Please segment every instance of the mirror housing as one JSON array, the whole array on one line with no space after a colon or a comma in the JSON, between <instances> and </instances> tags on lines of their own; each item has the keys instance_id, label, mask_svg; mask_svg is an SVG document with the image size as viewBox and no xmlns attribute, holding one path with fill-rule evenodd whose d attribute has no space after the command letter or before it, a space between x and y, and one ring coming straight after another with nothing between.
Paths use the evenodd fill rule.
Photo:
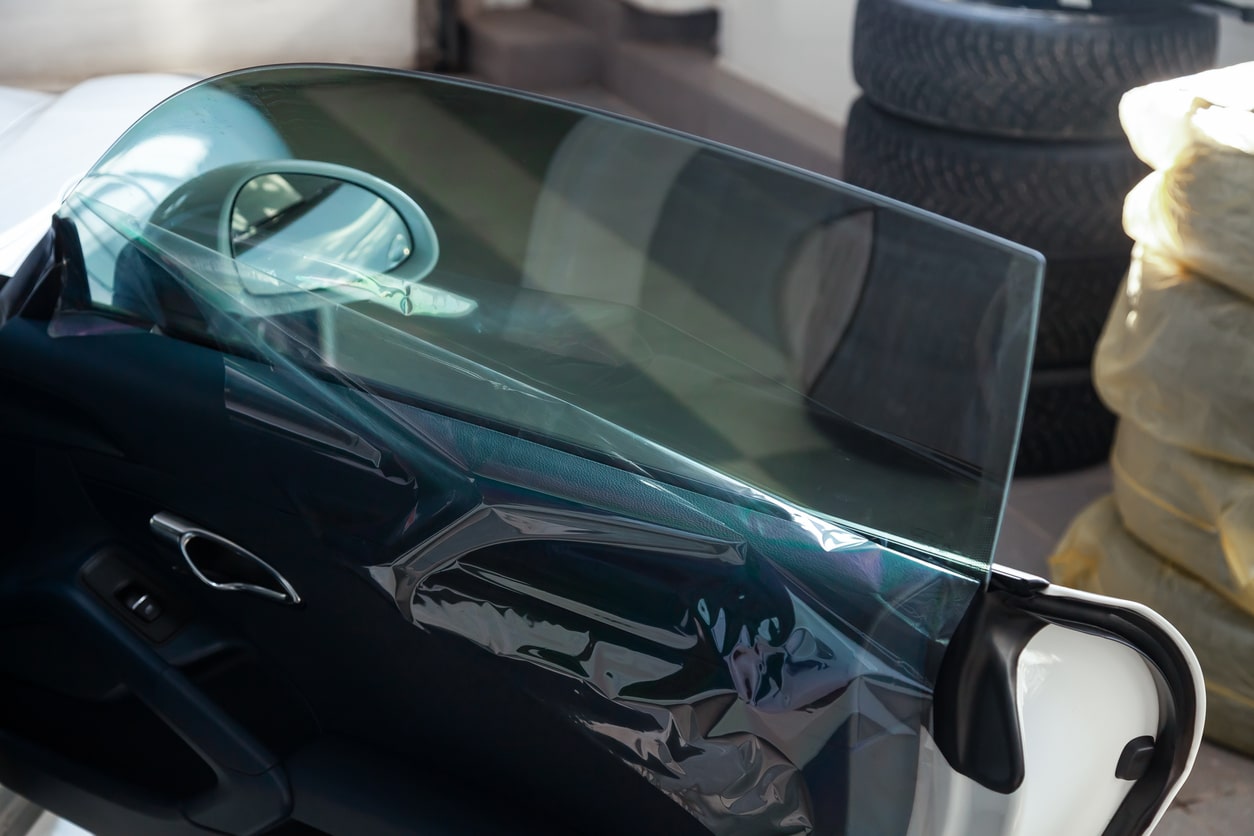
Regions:
<instances>
[{"instance_id":1,"label":"mirror housing","mask_svg":"<svg viewBox=\"0 0 1254 836\"><path fill-rule=\"evenodd\" d=\"M259 316L364 300L376 301L407 315L463 316L476 308L474 301L435 289L416 286L435 268L439 257L438 236L424 211L405 193L378 177L346 166L321 161L288 159L252 162L218 167L184 184L159 205L148 223L213 252L219 262L231 265L231 287L217 287L239 297L238 313Z\"/></svg>"}]
</instances>

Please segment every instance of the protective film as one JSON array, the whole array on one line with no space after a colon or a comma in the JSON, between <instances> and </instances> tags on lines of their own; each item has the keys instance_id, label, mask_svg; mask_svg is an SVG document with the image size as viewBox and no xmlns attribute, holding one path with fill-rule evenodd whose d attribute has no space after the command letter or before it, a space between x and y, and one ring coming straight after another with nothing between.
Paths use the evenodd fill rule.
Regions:
<instances>
[{"instance_id":1,"label":"protective film","mask_svg":"<svg viewBox=\"0 0 1254 836\"><path fill-rule=\"evenodd\" d=\"M501 700L520 687L717 833L894 833L909 827L920 741L944 647L987 573L1012 463L1039 291L1040 258L1014 246L833 181L660 129L534 98L411 74L334 67L292 67L240 72L199 84L163 103L127 133L65 201L58 220L67 269L53 333L65 337L140 329L221 352L224 413L347 464L383 484L413 486L408 499L349 532L327 497L292 496L337 556L350 558L413 627L470 644L517 667L519 682L501 682Z\"/></svg>"}]
</instances>

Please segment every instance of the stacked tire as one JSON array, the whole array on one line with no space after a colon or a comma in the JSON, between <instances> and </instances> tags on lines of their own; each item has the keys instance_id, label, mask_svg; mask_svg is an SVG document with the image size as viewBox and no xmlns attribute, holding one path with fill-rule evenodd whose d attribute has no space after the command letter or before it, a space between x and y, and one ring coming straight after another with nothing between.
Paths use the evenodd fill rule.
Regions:
<instances>
[{"instance_id":1,"label":"stacked tire","mask_svg":"<svg viewBox=\"0 0 1254 836\"><path fill-rule=\"evenodd\" d=\"M1148 604L1169 619L1187 639L1201 662L1208 692L1207 735L1225 744L1254 755L1254 63L1134 90L1123 99L1122 118L1138 154L1155 169L1127 198L1123 223L1137 241L1132 264L1097 347L1093 372L1100 396L1120 417L1112 459L1113 496L1100 501L1077 518L1050 564L1057 582Z\"/></svg>"},{"instance_id":2,"label":"stacked tire","mask_svg":"<svg viewBox=\"0 0 1254 836\"><path fill-rule=\"evenodd\" d=\"M1090 370L1093 350L1115 292L1128 266L1131 243L1121 227L1123 197L1149 170L1132 152L1120 128L1117 105L1124 91L1154 81L1193 73L1214 65L1218 25L1212 16L1181 6L1145 3L1154 10L1101 15L1042 0L999 3L994 0L859 0L854 33L854 73L864 93L849 112L843 172L847 181L1029 246L1046 255L1047 267L1033 371L1018 460L1018 473L1059 472L1098 463L1109 453L1115 421L1094 392Z\"/></svg>"}]
</instances>

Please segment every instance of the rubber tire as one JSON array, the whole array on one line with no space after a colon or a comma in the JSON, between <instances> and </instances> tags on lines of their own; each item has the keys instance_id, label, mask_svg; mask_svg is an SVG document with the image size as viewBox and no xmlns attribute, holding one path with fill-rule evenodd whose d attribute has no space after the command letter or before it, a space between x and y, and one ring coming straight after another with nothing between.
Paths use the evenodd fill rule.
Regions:
<instances>
[{"instance_id":1,"label":"rubber tire","mask_svg":"<svg viewBox=\"0 0 1254 836\"><path fill-rule=\"evenodd\" d=\"M882 108L931 125L992 135L1044 139L1098 139L1122 137L1118 116L1118 102L1125 91L1150 82L1192 74L1215 66L1219 27L1215 16L1183 8L1121 14L1017 8L980 2L941 0L860 0L855 21L853 60L855 78L866 95Z\"/></svg>"},{"instance_id":2,"label":"rubber tire","mask_svg":"<svg viewBox=\"0 0 1254 836\"><path fill-rule=\"evenodd\" d=\"M1087 367L1091 362L1095 348L1130 262L1130 256L1126 254L1102 258L1054 261L1047 263L1043 288L1033 366L1041 370L1081 366Z\"/></svg>"},{"instance_id":3,"label":"rubber tire","mask_svg":"<svg viewBox=\"0 0 1254 836\"><path fill-rule=\"evenodd\" d=\"M983 138L921 125L884 113L863 97L852 106L846 128L843 175L848 182L1023 244L1055 260L1097 258L1130 251L1132 245L1122 228L1122 210L1126 194L1150 172L1125 142L1073 143L1064 144Z\"/></svg>"},{"instance_id":4,"label":"rubber tire","mask_svg":"<svg viewBox=\"0 0 1254 836\"><path fill-rule=\"evenodd\" d=\"M1016 475L1039 475L1071 471L1100 463L1108 458L1114 437L1116 418L1101 402L1092 384L1091 373L1087 367L1034 372L1031 377L1016 466Z\"/></svg>"}]
</instances>

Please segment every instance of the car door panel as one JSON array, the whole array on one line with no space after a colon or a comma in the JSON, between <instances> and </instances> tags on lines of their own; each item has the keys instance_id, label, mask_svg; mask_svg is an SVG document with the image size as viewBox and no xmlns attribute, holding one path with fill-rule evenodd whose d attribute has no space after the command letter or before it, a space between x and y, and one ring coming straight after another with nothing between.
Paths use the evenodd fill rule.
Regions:
<instances>
[{"instance_id":1,"label":"car door panel","mask_svg":"<svg viewBox=\"0 0 1254 836\"><path fill-rule=\"evenodd\" d=\"M1032 253L847 187L666 132L616 145L613 134L654 129L456 83L358 69L305 67L244 72L192 88L143 119L68 199L46 240L0 294L0 433L13 450L12 493L0 519L14 533L0 565L0 638L16 649L0 663L0 781L99 832L911 833L939 816L932 775L972 782L1010 814L1030 768L1021 748L1023 706L1013 698L1020 654L1045 624L1101 622L1095 612L1051 610L1030 581L1000 610L988 574L1022 402L1041 264ZM405 217L431 217L440 241L401 238L431 257L413 281L359 271L293 251L290 276L265 274L236 257L232 195L242 167L263 177L332 172L364 188L385 174ZM600 195L571 174L611 166L621 189L652 142L682 146L672 194ZM568 295L571 276L632 248L627 266L644 277L637 304ZM164 187L144 172L144 140L175 135L206 145L208 163ZM778 311L808 311L772 281L803 295L848 280L851 288L822 309L841 333L796 340ZM302 195L291 180L274 214L247 233L264 245L340 185ZM224 160L212 150L240 114L265 138L257 159ZM599 224L617 215L598 200L650 207L625 243ZM1192 740L1154 750L1164 788L1183 771ZM376 111L400 103L424 130L420 143ZM1128 779L1129 823L1155 807ZM587 244L544 253L546 228ZM557 159L565 194L546 192L546 165ZM274 147L310 151L310 159L272 160ZM822 346L832 357L791 358L798 345ZM789 215L755 224L774 197ZM549 283L523 269L573 270ZM254 583L285 591L279 596L230 587Z\"/></svg>"},{"instance_id":2,"label":"car door panel","mask_svg":"<svg viewBox=\"0 0 1254 836\"><path fill-rule=\"evenodd\" d=\"M564 736L529 717L527 698L488 710L448 691L491 692L492 678L457 652L450 655L400 622L394 605L377 592L351 558L371 553L373 529L389 526L415 506L415 486L328 455L324 449L231 418L223 395L225 362L218 352L151 334L51 339L44 324L15 321L3 337L7 379L34 365L48 373L54 391L66 393L69 406L90 416L89 445L61 435L55 450L35 448L27 437L13 439L33 454L32 468L47 475L34 497L50 516L33 524L40 530L77 535L73 544L43 543L29 559L11 558L12 570L24 574L32 562L47 570L45 549L65 552L59 576L50 583L74 589L73 600L53 614L36 603L4 608L7 619L32 608L54 621L87 611L93 620L87 634L107 623L141 657L161 656L161 648L137 648L143 641L83 591L77 576L97 545L119 542L158 579L156 595L171 607L181 594L214 625L207 635L219 636L201 656L240 667L218 645L237 648L237 655L276 674L282 686L259 687L255 670L234 673L254 691L235 700L236 712L251 716L253 732L281 745L275 750L285 756L326 736L362 741L385 752L437 751L442 770L469 769L488 785L502 758L480 750L477 762L463 740L510 739L518 747L516 756L534 764ZM265 556L306 598L306 606L288 609L252 596L214 592L191 579L177 552L156 539L148 526L153 513L170 509ZM101 454L100 438L115 439L123 455ZM323 507L330 496L338 497L333 529ZM156 750L145 757L155 767L175 759ZM128 691L132 675L110 668ZM158 394L148 381L172 377ZM260 828L240 825L219 830L249 833ZM196 731L169 720L177 736ZM295 694L313 695L313 714ZM123 832L128 818L104 818ZM172 643L191 633L193 625L183 624ZM96 654L80 651L71 657L74 665ZM19 579L14 598L27 596L28 588ZM205 658L179 659L180 663L206 666ZM627 791L639 780L628 774L621 783ZM109 751L96 753L96 763L109 763ZM101 796L124 799L111 785ZM12 399L30 409L36 398ZM60 498L67 492L78 497L72 506ZM164 724L149 721L145 737ZM154 832L170 825L167 814ZM497 792L514 793L507 782ZM104 676L112 691L120 684Z\"/></svg>"},{"instance_id":3,"label":"car door panel","mask_svg":"<svg viewBox=\"0 0 1254 836\"><path fill-rule=\"evenodd\" d=\"M356 498L367 499L365 510L376 512L389 522L379 491L355 491L364 470L309 446L264 433L262 442L249 444L249 436L258 432L252 425L226 420L227 409L221 398L223 360L205 348L177 343L153 334L52 339L33 323L15 323L1 339L25 344L6 355L30 359L43 347L55 353L39 366L56 371L57 386L82 406L103 402L113 405L114 415L101 417L99 435L115 438L124 451L132 444L154 458L135 463L85 450L69 452L70 465L92 511L83 510L83 518L106 517L97 529L109 538L117 538L158 565L212 611L229 604L228 619L242 621L248 646L270 648L278 635L285 640L273 653L281 670L296 665L297 691L313 695L317 716L345 717L360 696L336 686L346 678L379 683L380 661L370 650L394 642L362 628L363 622L381 621L397 633L398 608L370 590L363 566L330 555L343 553L340 544L370 554L371 539L343 537L358 521L351 512ZM630 518L649 502L654 520L669 516L636 476L608 467L594 478L578 472L588 466L570 454L559 455L523 441L501 436L494 447L484 447L473 430L462 429L462 443L478 442L481 465L479 496L520 515L516 485L487 482L493 472L544 472L552 474L552 490L561 495L564 506L591 493L598 503L584 521L564 510L565 527L533 509L530 528L541 530L540 545L566 544L567 554L528 553L515 548L497 549L500 559L486 553L501 540L498 536L474 536L421 575L437 574L441 566L456 562L459 571L492 571L499 582L513 571L513 598L491 602L502 610L524 613L551 597L553 586L575 584L570 571L583 562L584 586L574 591L588 609L599 595L608 600L592 619L613 634L634 621L622 609L657 596L659 584L671 591L680 579L690 590L673 597L674 612L658 620L655 630L677 629L684 618L686 597L695 596L736 622L724 628L733 631L774 618L796 619L782 581L765 582L745 574L764 570L746 565L736 552L744 546L675 529L669 534L615 521ZM153 514L163 510L194 517L204 527L252 549L277 568L306 599L305 607L291 610L252 596L200 591L172 551L156 541L147 525ZM302 512L301 503L293 498L283 474L299 474L314 494L332 479L341 500L338 522L347 523L330 537L312 529L311 520L326 524L326 515ZM902 645L900 622L884 615L884 590L867 590L865 607L852 600L841 616L867 633L869 641ZM957 616L959 588L974 594L975 584L950 575L953 591L938 594L935 572L905 558L899 558L903 568L916 564L916 579L903 578L892 595L904 605L939 596ZM709 689L723 663L717 650L697 664L696 687L677 679L657 697L669 703ZM167 388L151 408L144 394L151 390L141 369L152 375L168 373L169 356L157 361L154 354L186 355L177 366L183 373L174 393ZM199 441L200 451L166 457L153 437L173 426ZM691 507L701 498L695 496L673 501L675 524L691 528L697 520L709 528L712 519ZM921 632L914 641L916 677L938 664L940 652ZM472 637L485 629L481 618L474 625L432 621L415 605L410 619ZM923 721L923 693L900 695L906 731ZM400 700L397 711L410 714L419 700L393 685L379 688L374 701ZM431 415L429 437L445 432L448 443L455 443L456 422ZM467 708L462 726L490 740L489 725ZM786 532L786 526L761 513L762 543ZM413 503L412 486L397 484L378 474L363 478L377 482ZM589 522L600 514L612 531L597 538L588 537ZM456 681L445 683L461 694L474 689L461 663ZM808 582L844 586L849 582L809 570ZM522 631L518 640L529 646L528 653L543 653L543 643ZM436 585L446 596L459 594L459 587L445 576ZM293 735L283 753L310 739L309 731ZM868 749L870 738L845 741L845 750ZM455 725L447 706L438 712L446 731ZM643 645L637 647L635 665L656 652ZM421 718L415 718L412 733L432 734ZM591 538L593 555L579 553L575 546ZM425 650L423 667L445 669ZM415 572L411 565L382 566L395 573ZM196 386L195 360L204 360L205 370ZM841 761L821 769L849 772L849 765ZM94 360L89 366L71 356L76 349ZM507 726L497 732L504 738L517 738L517 731ZM569 476L547 459L564 458ZM621 584L632 579L639 594L629 594ZM757 600L735 606L748 592L756 592ZM174 597L162 585L156 595L169 602ZM887 796L892 809L900 809L900 796ZM446 746L467 749L465 741L447 741ZM622 646L623 637L603 640L611 646ZM696 554L682 563L681 547ZM728 600L721 602L711 592L721 589ZM651 549L652 557L637 550L643 544ZM290 708L275 712L285 717L294 713ZM328 472L327 482L317 481L320 472ZM524 658L518 653L501 652L505 657ZM869 553L865 560L879 560L879 553ZM428 682L426 690L439 693L435 685ZM298 448L286 456L285 445ZM551 613L548 622L562 623ZM582 698L595 701L593 691Z\"/></svg>"}]
</instances>

